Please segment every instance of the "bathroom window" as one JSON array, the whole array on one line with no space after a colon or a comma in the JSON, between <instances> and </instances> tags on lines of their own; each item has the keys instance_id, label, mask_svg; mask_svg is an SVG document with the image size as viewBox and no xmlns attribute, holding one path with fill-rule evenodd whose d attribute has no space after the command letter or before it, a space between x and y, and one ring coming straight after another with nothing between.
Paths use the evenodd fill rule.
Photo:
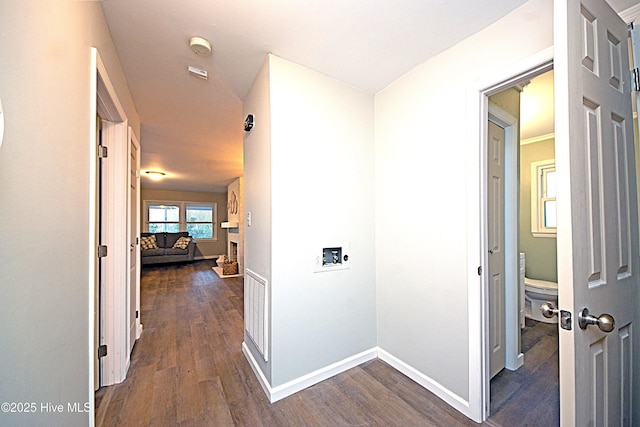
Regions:
<instances>
[{"instance_id":1,"label":"bathroom window","mask_svg":"<svg viewBox=\"0 0 640 427\"><path fill-rule=\"evenodd\" d=\"M534 237L556 237L557 224L556 207L556 181L555 160L546 160L538 162L532 162L531 167L531 213L532 233Z\"/></svg>"}]
</instances>

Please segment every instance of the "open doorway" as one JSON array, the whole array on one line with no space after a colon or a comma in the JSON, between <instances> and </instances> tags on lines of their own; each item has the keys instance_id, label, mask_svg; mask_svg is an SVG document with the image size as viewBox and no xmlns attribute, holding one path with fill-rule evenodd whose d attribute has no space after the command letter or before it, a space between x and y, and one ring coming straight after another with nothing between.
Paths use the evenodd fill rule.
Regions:
<instances>
[{"instance_id":1,"label":"open doorway","mask_svg":"<svg viewBox=\"0 0 640 427\"><path fill-rule=\"evenodd\" d=\"M553 71L549 70L529 77L525 80L489 96L487 163L487 210L489 261L488 313L489 327L490 419L498 425L513 425L526 422L543 425L559 425L559 394L557 317L548 320L541 313L540 306L548 300L557 304L557 262L555 208L555 156L553 108Z\"/></svg>"}]
</instances>

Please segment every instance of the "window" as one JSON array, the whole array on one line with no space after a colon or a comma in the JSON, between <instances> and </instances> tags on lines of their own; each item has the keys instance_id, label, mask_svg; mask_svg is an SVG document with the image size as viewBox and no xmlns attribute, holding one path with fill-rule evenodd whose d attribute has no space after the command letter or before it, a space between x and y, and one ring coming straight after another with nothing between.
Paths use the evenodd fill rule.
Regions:
<instances>
[{"instance_id":1,"label":"window","mask_svg":"<svg viewBox=\"0 0 640 427\"><path fill-rule=\"evenodd\" d=\"M208 205L202 204L188 204L185 209L186 215L186 231L195 238L200 239L209 239L213 238L213 206L209 204Z\"/></svg>"},{"instance_id":2,"label":"window","mask_svg":"<svg viewBox=\"0 0 640 427\"><path fill-rule=\"evenodd\" d=\"M557 224L556 209L556 181L555 160L546 160L538 162L532 162L531 167L531 211L532 233L535 237L556 237Z\"/></svg>"},{"instance_id":3,"label":"window","mask_svg":"<svg viewBox=\"0 0 640 427\"><path fill-rule=\"evenodd\" d=\"M200 240L208 239L217 240L216 213L216 203L169 202L167 201L158 202L144 200L146 231L154 233L187 231L193 237Z\"/></svg>"},{"instance_id":4,"label":"window","mask_svg":"<svg viewBox=\"0 0 640 427\"><path fill-rule=\"evenodd\" d=\"M180 207L175 205L153 204L148 205L148 230L153 233L166 232L176 232L180 231Z\"/></svg>"}]
</instances>

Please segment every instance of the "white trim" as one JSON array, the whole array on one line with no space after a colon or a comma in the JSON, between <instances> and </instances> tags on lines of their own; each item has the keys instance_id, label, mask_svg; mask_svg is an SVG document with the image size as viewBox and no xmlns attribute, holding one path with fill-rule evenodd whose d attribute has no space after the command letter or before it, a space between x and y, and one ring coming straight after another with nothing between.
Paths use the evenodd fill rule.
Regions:
<instances>
[{"instance_id":1,"label":"white trim","mask_svg":"<svg viewBox=\"0 0 640 427\"><path fill-rule=\"evenodd\" d=\"M249 363L270 403L274 403L325 380L371 360L378 358L408 377L422 387L430 391L464 415L471 418L469 402L465 400L442 385L396 357L390 353L378 347L367 350L344 359L278 386L272 387L244 340L242 346L242 351Z\"/></svg>"},{"instance_id":2,"label":"white trim","mask_svg":"<svg viewBox=\"0 0 640 427\"><path fill-rule=\"evenodd\" d=\"M619 16L628 24L635 21L638 16L640 16L640 4L636 4L623 11L619 12Z\"/></svg>"},{"instance_id":3,"label":"white trim","mask_svg":"<svg viewBox=\"0 0 640 427\"><path fill-rule=\"evenodd\" d=\"M221 256L219 255L205 255L207 256L202 256L194 257L194 261L204 260L217 259ZM241 275L240 275L241 277L243 276Z\"/></svg>"},{"instance_id":4,"label":"white trim","mask_svg":"<svg viewBox=\"0 0 640 427\"><path fill-rule=\"evenodd\" d=\"M112 121L126 121L127 119L125 111L119 100L115 89L109 77L106 68L96 50L96 62L98 83L97 84L97 90L99 105L99 110L102 110L103 118L104 119Z\"/></svg>"},{"instance_id":5,"label":"white trim","mask_svg":"<svg viewBox=\"0 0 640 427\"><path fill-rule=\"evenodd\" d=\"M88 298L89 302L88 317L89 347L88 351L89 363L89 395L88 403L90 401L89 426L93 427L95 423L95 403L96 377L95 361L97 348L95 348L96 338L95 330L96 326L95 316L96 310L95 300L96 296L95 288L97 284L96 269L97 244L96 240L97 232L97 211L96 207L97 197L97 170L96 166L97 152L97 140L96 135L97 117L97 52L96 48L91 48L90 55L90 102L89 109L90 113L89 130L89 173L88 216L89 220L88 241Z\"/></svg>"},{"instance_id":6,"label":"white trim","mask_svg":"<svg viewBox=\"0 0 640 427\"><path fill-rule=\"evenodd\" d=\"M102 386L119 383L124 380L130 363L128 351L128 303L127 286L129 271L127 267L128 244L127 229L127 209L129 194L127 186L128 171L126 171L128 146L127 136L128 128L126 121L118 123L103 121L103 137L102 144L108 146L109 156L102 160L103 173L107 173L103 177L103 194L106 189L106 206L103 206L103 220L106 224L106 234L102 233L108 248L108 255L103 259L102 302L102 343L107 345L107 355L102 358Z\"/></svg>"},{"instance_id":7,"label":"white trim","mask_svg":"<svg viewBox=\"0 0 640 427\"><path fill-rule=\"evenodd\" d=\"M469 369L469 389L468 416L476 422L483 422L488 415L489 396L488 359L486 352L487 346L487 313L486 306L487 284L486 269L478 276L478 268L488 265L487 252L486 219L486 192L482 189L486 188L486 138L488 106L487 96L507 88L525 80L527 76L551 69L554 55L553 47L549 47L512 66L502 69L491 75L471 83L467 89L468 130L466 167L468 172L467 179L467 267L468 293Z\"/></svg>"},{"instance_id":8,"label":"white trim","mask_svg":"<svg viewBox=\"0 0 640 427\"><path fill-rule=\"evenodd\" d=\"M535 137L524 139L520 141L520 145L525 145L544 141L552 139L555 139L555 134L554 132L542 135L540 135Z\"/></svg>"},{"instance_id":9,"label":"white trim","mask_svg":"<svg viewBox=\"0 0 640 427\"><path fill-rule=\"evenodd\" d=\"M103 300L101 310L102 337L101 343L108 345L107 355L101 361L101 369L102 375L101 386L122 382L126 376L129 365L127 346L127 302L126 287L128 244L127 231L128 169L128 126L126 114L97 50L95 50L96 68L91 71L97 74L97 108L102 117L108 124L103 131L107 133L107 138L103 138L103 144L107 145L111 142L107 159L102 160L102 169L108 173L110 180L102 183L103 187L102 191L106 198L106 211L109 217L103 218L108 227L107 238L108 256L103 259L105 275L103 279Z\"/></svg>"},{"instance_id":10,"label":"white trim","mask_svg":"<svg viewBox=\"0 0 640 427\"><path fill-rule=\"evenodd\" d=\"M375 359L378 355L378 348L373 348L349 357L278 386L272 387L267 379L244 341L242 342L242 350L250 365L256 375L263 390L271 403L276 402L295 393L318 383L350 369L370 360Z\"/></svg>"},{"instance_id":11,"label":"white trim","mask_svg":"<svg viewBox=\"0 0 640 427\"><path fill-rule=\"evenodd\" d=\"M544 215L541 208L541 201L542 197L541 192L541 170L551 169L552 167L555 172L555 158L531 162L529 166L530 168L531 191L530 200L531 205L530 208L531 221L530 225L531 233L534 237L557 238L557 228L546 228L540 223L544 222L542 218Z\"/></svg>"},{"instance_id":12,"label":"white trim","mask_svg":"<svg viewBox=\"0 0 640 427\"><path fill-rule=\"evenodd\" d=\"M408 377L419 385L433 393L444 401L467 417L472 418L469 402L457 395L429 377L425 375L418 370L382 349L378 348L378 357L391 366Z\"/></svg>"}]
</instances>

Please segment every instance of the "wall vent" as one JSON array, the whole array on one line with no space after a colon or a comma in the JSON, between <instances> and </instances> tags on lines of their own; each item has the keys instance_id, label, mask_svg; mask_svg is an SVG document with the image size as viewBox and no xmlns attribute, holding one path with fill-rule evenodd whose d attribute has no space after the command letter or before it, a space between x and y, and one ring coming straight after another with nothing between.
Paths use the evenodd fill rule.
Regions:
<instances>
[{"instance_id":1,"label":"wall vent","mask_svg":"<svg viewBox=\"0 0 640 427\"><path fill-rule=\"evenodd\" d=\"M249 269L246 269L245 282L245 329L248 336L254 344L262 356L266 363L268 360L269 331L268 318L268 281Z\"/></svg>"}]
</instances>

